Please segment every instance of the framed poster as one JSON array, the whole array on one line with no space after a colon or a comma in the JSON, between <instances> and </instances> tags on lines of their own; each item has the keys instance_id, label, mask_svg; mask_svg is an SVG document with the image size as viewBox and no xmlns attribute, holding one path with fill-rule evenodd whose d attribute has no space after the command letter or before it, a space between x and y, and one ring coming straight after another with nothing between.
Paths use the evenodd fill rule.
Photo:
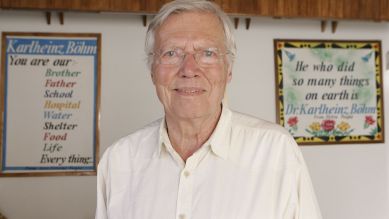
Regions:
<instances>
[{"instance_id":1,"label":"framed poster","mask_svg":"<svg viewBox=\"0 0 389 219\"><path fill-rule=\"evenodd\" d=\"M100 34L32 33L2 32L2 62L0 98L1 118L0 176L38 176L61 175L95 175L99 148L99 123L100 89L100 50L101 38Z\"/></svg>"},{"instance_id":2,"label":"framed poster","mask_svg":"<svg viewBox=\"0 0 389 219\"><path fill-rule=\"evenodd\" d=\"M384 129L383 90L381 52L381 41L352 41L330 40L300 40L274 39L275 57L277 121L288 130L299 144L370 143L384 142Z\"/></svg>"}]
</instances>

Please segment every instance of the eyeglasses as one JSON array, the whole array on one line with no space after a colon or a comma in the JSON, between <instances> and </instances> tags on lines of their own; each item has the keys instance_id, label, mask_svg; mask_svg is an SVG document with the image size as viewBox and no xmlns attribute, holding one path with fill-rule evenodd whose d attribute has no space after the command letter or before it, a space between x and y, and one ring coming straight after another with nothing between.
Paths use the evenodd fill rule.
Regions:
<instances>
[{"instance_id":1,"label":"eyeglasses","mask_svg":"<svg viewBox=\"0 0 389 219\"><path fill-rule=\"evenodd\" d=\"M178 48L174 48L172 49L168 49L164 50L160 53L153 53L149 54L152 55L156 57L156 62L157 64L168 65L176 65L181 64L187 55L187 54L191 54L194 58L197 63L198 64L203 66L212 65L219 63L223 56L227 54L229 54L229 52L224 53L220 52L217 48L211 48L201 49L197 50L192 53L188 53L183 50L184 49Z\"/></svg>"}]
</instances>

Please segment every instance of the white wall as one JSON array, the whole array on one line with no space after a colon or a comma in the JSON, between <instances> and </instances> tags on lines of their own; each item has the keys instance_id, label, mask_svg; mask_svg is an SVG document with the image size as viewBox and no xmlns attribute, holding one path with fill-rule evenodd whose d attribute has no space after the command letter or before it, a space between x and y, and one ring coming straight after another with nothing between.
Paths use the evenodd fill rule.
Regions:
<instances>
[{"instance_id":1,"label":"white wall","mask_svg":"<svg viewBox=\"0 0 389 219\"><path fill-rule=\"evenodd\" d=\"M0 31L51 32L102 32L102 80L100 137L101 151L114 141L162 115L162 111L154 92L144 60L143 45L145 30L140 16L123 14L65 13L65 24L61 27L56 16L52 17L52 24L47 26L44 12L8 11L0 11ZM246 30L242 19L236 34L238 50L238 55L233 73L233 79L228 92L229 102L231 108L275 122L275 88L273 52L273 38L324 39L375 39L382 40L384 56L389 49L389 25L385 23L340 21L336 34L332 34L329 26L323 34L320 30L320 21L314 20L253 18L250 30ZM360 145L347 145L315 146L302 148L306 160L309 168L323 214L325 219L387 219L389 165L387 161L389 154L386 144L368 144ZM93 218L95 203L95 177L91 176L39 177L0 178L0 211L11 219L37 218L42 219ZM389 91L385 88L385 109L389 108ZM384 74L385 86L389 85L389 77ZM385 120L388 125L388 115ZM389 132L385 131L388 139Z\"/></svg>"}]
</instances>

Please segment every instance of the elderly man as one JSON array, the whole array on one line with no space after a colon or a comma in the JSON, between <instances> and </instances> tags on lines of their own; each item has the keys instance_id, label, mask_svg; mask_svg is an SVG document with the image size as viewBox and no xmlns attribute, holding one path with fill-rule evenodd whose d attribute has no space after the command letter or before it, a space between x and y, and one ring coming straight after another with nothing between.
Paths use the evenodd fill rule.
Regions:
<instances>
[{"instance_id":1,"label":"elderly man","mask_svg":"<svg viewBox=\"0 0 389 219\"><path fill-rule=\"evenodd\" d=\"M165 5L150 24L146 38L146 51L148 55L152 81L155 86L157 94L164 108L165 117L123 138L107 149L99 164L96 218L135 219L316 219L321 217L306 167L299 149L291 136L279 126L229 110L222 102L227 84L230 82L232 65L235 52L235 46L229 19L215 4L208 1L188 1L178 0Z\"/></svg>"}]
</instances>

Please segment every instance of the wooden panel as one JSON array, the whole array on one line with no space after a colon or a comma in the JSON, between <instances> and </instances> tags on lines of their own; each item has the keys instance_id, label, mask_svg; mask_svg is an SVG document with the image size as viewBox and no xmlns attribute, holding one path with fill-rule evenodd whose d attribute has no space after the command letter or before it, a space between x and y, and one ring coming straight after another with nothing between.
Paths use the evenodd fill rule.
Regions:
<instances>
[{"instance_id":1,"label":"wooden panel","mask_svg":"<svg viewBox=\"0 0 389 219\"><path fill-rule=\"evenodd\" d=\"M254 7L256 4L257 0L241 0L243 1L238 1L239 3L238 7L235 13L242 14L254 14L258 12L254 11Z\"/></svg>"},{"instance_id":2,"label":"wooden panel","mask_svg":"<svg viewBox=\"0 0 389 219\"><path fill-rule=\"evenodd\" d=\"M150 12L157 12L160 8L162 6L159 2L158 0L148 0L146 3L146 10Z\"/></svg>"},{"instance_id":3,"label":"wooden panel","mask_svg":"<svg viewBox=\"0 0 389 219\"><path fill-rule=\"evenodd\" d=\"M342 0L343 4L343 6L342 11L339 12L340 16L339 18L343 18L345 17L350 18L354 18L352 19L358 18L359 8L359 0Z\"/></svg>"},{"instance_id":4,"label":"wooden panel","mask_svg":"<svg viewBox=\"0 0 389 219\"><path fill-rule=\"evenodd\" d=\"M214 2L218 3L225 12L230 14L237 15L262 15L260 11L258 11L257 4L258 6L258 1L264 1L262 0L240 0L242 1L236 0L219 0ZM263 0L267 2L269 0Z\"/></svg>"},{"instance_id":5,"label":"wooden panel","mask_svg":"<svg viewBox=\"0 0 389 219\"><path fill-rule=\"evenodd\" d=\"M7 9L31 9L54 10L71 10L94 11L98 11L105 10L109 8L109 0L102 0L98 1L90 0L42 0L38 1L24 0L2 0L2 8Z\"/></svg>"},{"instance_id":6,"label":"wooden panel","mask_svg":"<svg viewBox=\"0 0 389 219\"><path fill-rule=\"evenodd\" d=\"M298 1L300 2L298 10L298 15L310 18L316 17L320 17L320 13L322 9L323 10L321 7L321 1L315 0L301 0L303 1Z\"/></svg>"},{"instance_id":7,"label":"wooden panel","mask_svg":"<svg viewBox=\"0 0 389 219\"><path fill-rule=\"evenodd\" d=\"M338 19L350 19L379 20L380 18L380 9L379 11L380 4L380 0L330 0L329 11L328 17Z\"/></svg>"},{"instance_id":8,"label":"wooden panel","mask_svg":"<svg viewBox=\"0 0 389 219\"><path fill-rule=\"evenodd\" d=\"M289 0L285 1L280 1L283 2L283 6L284 17L290 17L301 16L305 17L305 14L301 14L300 12L300 8L303 3L304 6L304 0L298 0L300 1L294 0Z\"/></svg>"},{"instance_id":9,"label":"wooden panel","mask_svg":"<svg viewBox=\"0 0 389 219\"><path fill-rule=\"evenodd\" d=\"M344 0L329 0L328 11L327 19L328 18L338 18L343 17Z\"/></svg>"},{"instance_id":10,"label":"wooden panel","mask_svg":"<svg viewBox=\"0 0 389 219\"><path fill-rule=\"evenodd\" d=\"M277 1L273 1L273 6L272 4L273 10L273 15L277 17L317 17L320 10L319 3L321 1L313 0L275 0Z\"/></svg>"},{"instance_id":11,"label":"wooden panel","mask_svg":"<svg viewBox=\"0 0 389 219\"><path fill-rule=\"evenodd\" d=\"M254 0L253 10L253 14L257 14L261 16L273 16L274 6L273 1L267 0L256 0L255 2Z\"/></svg>"},{"instance_id":12,"label":"wooden panel","mask_svg":"<svg viewBox=\"0 0 389 219\"><path fill-rule=\"evenodd\" d=\"M7 8L26 9L44 9L48 8L51 2L50 0L33 1L25 0L0 0L2 1L1 6L2 4L2 8L9 9Z\"/></svg>"},{"instance_id":13,"label":"wooden panel","mask_svg":"<svg viewBox=\"0 0 389 219\"><path fill-rule=\"evenodd\" d=\"M383 20L389 20L389 0L381 0L380 3L380 19Z\"/></svg>"},{"instance_id":14,"label":"wooden panel","mask_svg":"<svg viewBox=\"0 0 389 219\"><path fill-rule=\"evenodd\" d=\"M309 18L332 19L340 19L389 20L389 0L211 0L220 5L223 10L230 14L237 15L260 16L283 17L298 17ZM125 12L150 13L156 13L164 3L172 0L98 0L34 0L0 0L0 7L6 9L27 9L52 10L98 11Z\"/></svg>"},{"instance_id":15,"label":"wooden panel","mask_svg":"<svg viewBox=\"0 0 389 219\"><path fill-rule=\"evenodd\" d=\"M236 14L242 14L242 12L240 13L239 8L239 1L231 0L222 0L220 5L225 12L228 13Z\"/></svg>"},{"instance_id":16,"label":"wooden panel","mask_svg":"<svg viewBox=\"0 0 389 219\"><path fill-rule=\"evenodd\" d=\"M286 2L287 1L279 0L274 0L272 3L272 15L275 17L282 17L287 16L287 12L286 14L284 10Z\"/></svg>"},{"instance_id":17,"label":"wooden panel","mask_svg":"<svg viewBox=\"0 0 389 219\"><path fill-rule=\"evenodd\" d=\"M110 0L102 0L98 1L92 0L52 0L50 5L49 8L54 9L68 10L85 11L99 11L103 10L108 7L109 1Z\"/></svg>"},{"instance_id":18,"label":"wooden panel","mask_svg":"<svg viewBox=\"0 0 389 219\"><path fill-rule=\"evenodd\" d=\"M146 7L145 1L139 0L130 0L132 1L126 0L108 0L109 2L109 11L124 12L129 12L127 11L134 12L142 12L147 10Z\"/></svg>"},{"instance_id":19,"label":"wooden panel","mask_svg":"<svg viewBox=\"0 0 389 219\"><path fill-rule=\"evenodd\" d=\"M318 15L317 17L325 19L323 18L325 18L329 17L330 13L330 1L328 0L318 0Z\"/></svg>"},{"instance_id":20,"label":"wooden panel","mask_svg":"<svg viewBox=\"0 0 389 219\"><path fill-rule=\"evenodd\" d=\"M278 17L307 17L308 15L308 11L312 9L309 8L312 6L309 1L311 0L275 0L276 1L273 1L272 9L273 16Z\"/></svg>"},{"instance_id":21,"label":"wooden panel","mask_svg":"<svg viewBox=\"0 0 389 219\"><path fill-rule=\"evenodd\" d=\"M146 10L147 12L152 13L157 13L162 6L166 3L172 1L170 0L145 0Z\"/></svg>"},{"instance_id":22,"label":"wooden panel","mask_svg":"<svg viewBox=\"0 0 389 219\"><path fill-rule=\"evenodd\" d=\"M361 19L367 19L380 20L380 1L378 0L359 0L359 14L358 18Z\"/></svg>"}]
</instances>

